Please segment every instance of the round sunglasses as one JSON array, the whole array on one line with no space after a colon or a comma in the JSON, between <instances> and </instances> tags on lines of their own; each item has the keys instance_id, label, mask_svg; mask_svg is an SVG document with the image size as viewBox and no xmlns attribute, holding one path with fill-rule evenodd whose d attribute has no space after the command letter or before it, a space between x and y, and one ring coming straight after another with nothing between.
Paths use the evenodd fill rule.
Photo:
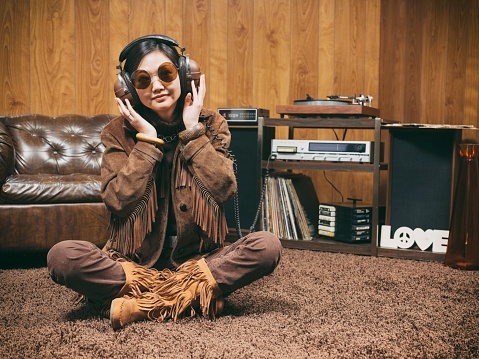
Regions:
<instances>
[{"instance_id":1,"label":"round sunglasses","mask_svg":"<svg viewBox=\"0 0 479 359\"><path fill-rule=\"evenodd\" d=\"M157 72L158 79L162 82L168 84L174 81L177 77L178 71L175 65L169 62L166 62L159 65ZM149 87L152 81L152 77L147 71L143 70L135 70L131 76L131 81L136 89L145 89Z\"/></svg>"}]
</instances>

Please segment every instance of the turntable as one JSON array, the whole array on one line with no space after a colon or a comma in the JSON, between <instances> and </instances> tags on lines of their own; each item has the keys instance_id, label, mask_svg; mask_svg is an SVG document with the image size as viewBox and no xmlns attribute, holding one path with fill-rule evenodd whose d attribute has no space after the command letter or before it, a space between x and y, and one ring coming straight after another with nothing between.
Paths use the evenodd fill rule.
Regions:
<instances>
[{"instance_id":1,"label":"turntable","mask_svg":"<svg viewBox=\"0 0 479 359\"><path fill-rule=\"evenodd\" d=\"M307 93L307 98L304 100L295 100L294 105L320 106L331 106L335 105L336 106L351 105L352 103L353 102L348 99L341 99L337 98L340 96L328 96L327 99L314 99L308 94Z\"/></svg>"},{"instance_id":2,"label":"turntable","mask_svg":"<svg viewBox=\"0 0 479 359\"><path fill-rule=\"evenodd\" d=\"M314 99L310 96L308 94L306 100L295 100L293 105L277 105L276 112L283 117L286 115L296 117L310 117L314 116L325 117L374 117L379 117L379 109L371 107L373 96L363 96L365 95L347 97L341 96L327 96L327 99Z\"/></svg>"}]
</instances>

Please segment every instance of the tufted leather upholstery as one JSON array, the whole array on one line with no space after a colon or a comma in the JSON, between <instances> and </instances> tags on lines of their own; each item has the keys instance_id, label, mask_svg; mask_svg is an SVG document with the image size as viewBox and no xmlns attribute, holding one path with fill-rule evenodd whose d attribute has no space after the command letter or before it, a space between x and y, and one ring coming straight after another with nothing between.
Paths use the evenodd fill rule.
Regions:
<instances>
[{"instance_id":1,"label":"tufted leather upholstery","mask_svg":"<svg viewBox=\"0 0 479 359\"><path fill-rule=\"evenodd\" d=\"M0 118L0 249L10 248L47 249L56 242L66 239L85 239L101 244L106 238L106 228L108 221L108 213L100 197L101 178L100 174L101 158L104 149L100 139L101 130L115 116L111 115L84 116L78 115L65 115L54 117L32 114ZM43 213L54 218L42 218ZM66 223L57 223L55 219L64 221ZM57 238L61 232L64 238Z\"/></svg>"}]
</instances>

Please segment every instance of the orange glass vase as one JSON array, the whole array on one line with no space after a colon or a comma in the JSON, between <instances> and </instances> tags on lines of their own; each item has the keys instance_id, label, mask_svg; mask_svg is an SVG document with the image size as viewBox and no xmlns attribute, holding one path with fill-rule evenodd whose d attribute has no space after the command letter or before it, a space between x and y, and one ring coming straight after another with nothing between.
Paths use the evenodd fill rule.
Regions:
<instances>
[{"instance_id":1,"label":"orange glass vase","mask_svg":"<svg viewBox=\"0 0 479 359\"><path fill-rule=\"evenodd\" d=\"M459 172L454 194L452 214L450 223L448 244L445 259L445 265L466 270L479 269L479 144L461 144L459 147L460 160L459 161Z\"/></svg>"}]
</instances>

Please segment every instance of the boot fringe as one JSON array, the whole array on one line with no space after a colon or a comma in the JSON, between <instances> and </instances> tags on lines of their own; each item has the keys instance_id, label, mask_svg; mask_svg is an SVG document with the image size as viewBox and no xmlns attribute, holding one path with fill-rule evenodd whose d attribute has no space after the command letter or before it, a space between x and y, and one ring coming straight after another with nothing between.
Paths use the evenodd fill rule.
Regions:
<instances>
[{"instance_id":1,"label":"boot fringe","mask_svg":"<svg viewBox=\"0 0 479 359\"><path fill-rule=\"evenodd\" d=\"M148 311L148 318L152 320L163 321L170 318L175 321L187 317L192 317L196 315L195 307L199 300L199 306L202 312L205 317L215 318L214 301L221 293L208 268L204 259L199 260L201 261L190 260L181 265L178 270L150 291L141 293L136 299L140 310Z\"/></svg>"},{"instance_id":2,"label":"boot fringe","mask_svg":"<svg viewBox=\"0 0 479 359\"><path fill-rule=\"evenodd\" d=\"M119 261L123 268L126 276L127 277L125 286L122 289L115 297L136 297L140 296L142 292L150 291L168 278L174 273L167 269L160 271L153 268L147 268L131 261Z\"/></svg>"},{"instance_id":3,"label":"boot fringe","mask_svg":"<svg viewBox=\"0 0 479 359\"><path fill-rule=\"evenodd\" d=\"M161 283L166 281L173 273L169 269L165 269L161 271L151 268L147 268L139 266L132 271L132 273L135 279L131 282L131 292L134 297L140 296L142 292L148 292L150 291Z\"/></svg>"}]
</instances>

